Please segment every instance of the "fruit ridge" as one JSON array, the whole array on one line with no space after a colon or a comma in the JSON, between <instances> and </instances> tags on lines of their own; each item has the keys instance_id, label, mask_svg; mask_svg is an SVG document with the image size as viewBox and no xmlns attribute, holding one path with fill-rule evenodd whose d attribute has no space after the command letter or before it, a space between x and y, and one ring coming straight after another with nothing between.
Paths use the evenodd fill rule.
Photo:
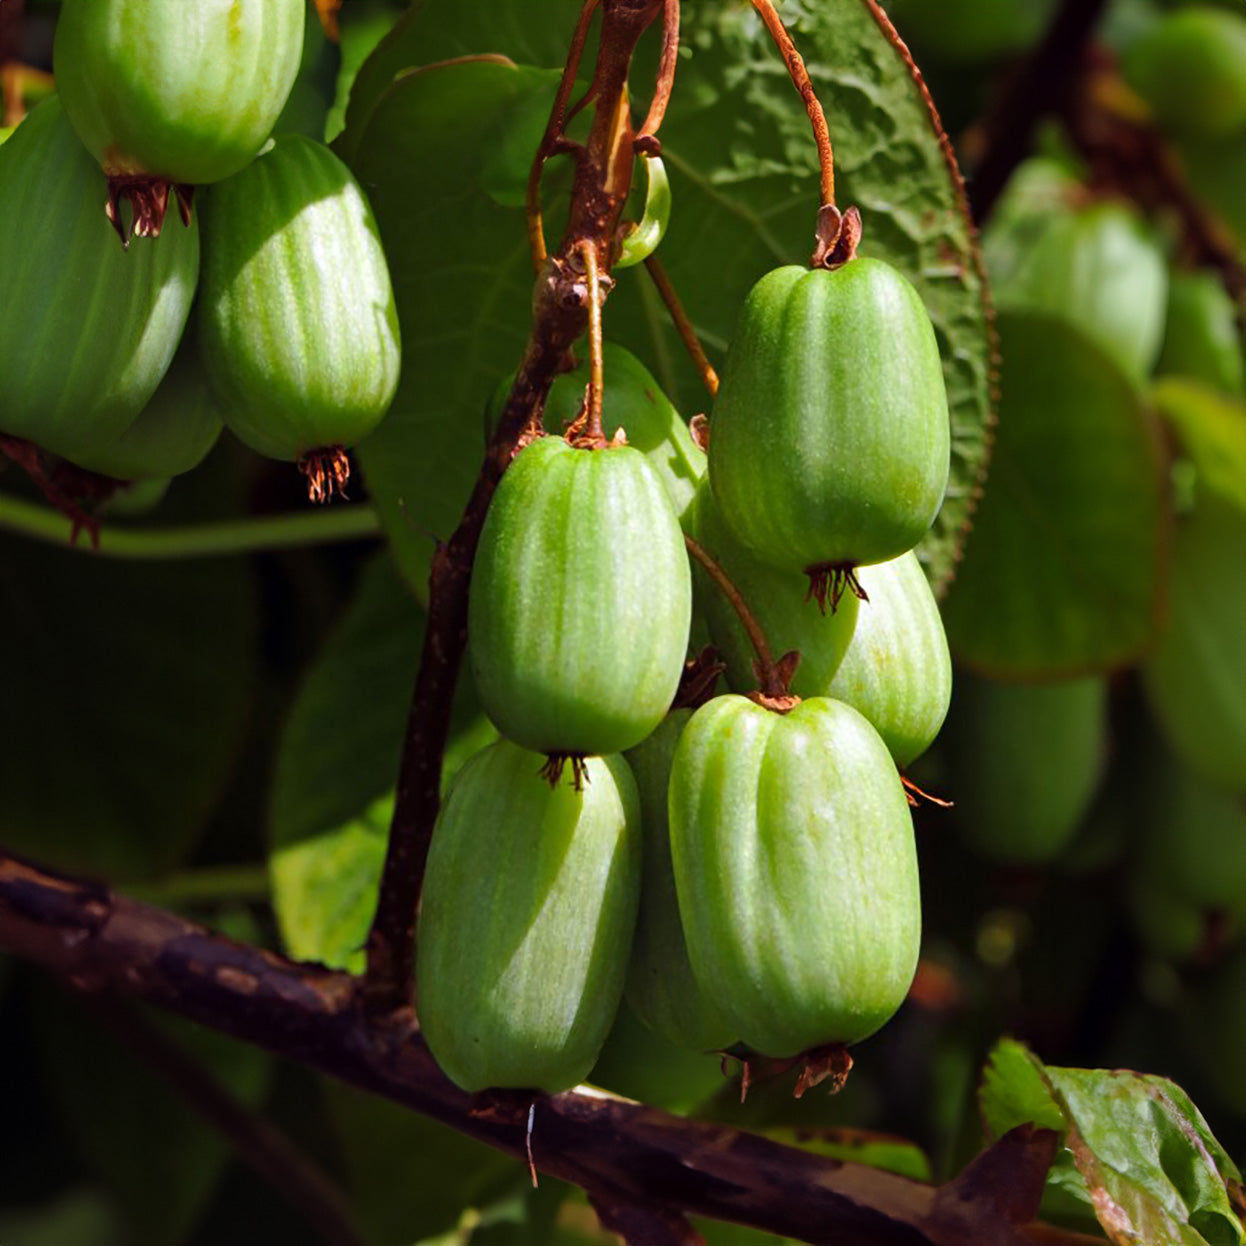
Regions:
<instances>
[{"instance_id":1,"label":"fruit ridge","mask_svg":"<svg viewBox=\"0 0 1246 1246\"><path fill-rule=\"evenodd\" d=\"M169 366L186 323L199 271L198 226L178 223L156 239L145 239L123 252L100 207L105 192L99 169L78 141L56 96L35 107L0 151L0 266L6 295L0 302L0 429L72 459L114 441L134 422Z\"/></svg>"},{"instance_id":2,"label":"fruit ridge","mask_svg":"<svg viewBox=\"0 0 1246 1246\"><path fill-rule=\"evenodd\" d=\"M271 147L236 176L211 188L201 199L205 257L200 304L200 342L227 427L257 452L277 459L298 460L322 448L352 445L380 423L396 391L400 365L400 336L388 269L369 204L349 170L328 148L299 134L275 137Z\"/></svg>"},{"instance_id":3,"label":"fruit ridge","mask_svg":"<svg viewBox=\"0 0 1246 1246\"><path fill-rule=\"evenodd\" d=\"M884 743L857 710L826 698L807 699L786 715L775 714L740 696L726 695L703 705L683 731L672 765L669 800L671 847L680 910L692 965L701 985L734 1024L740 1040L762 1055L786 1058L827 1044L856 1042L880 1028L902 1003L915 972L920 940L920 898L912 820L904 789Z\"/></svg>"},{"instance_id":4,"label":"fruit ridge","mask_svg":"<svg viewBox=\"0 0 1246 1246\"><path fill-rule=\"evenodd\" d=\"M546 436L528 445L517 455L498 486L482 531L469 592L469 650L482 705L502 733L523 746L549 754L581 755L622 751L639 743L660 723L673 699L683 667L691 612L690 574L682 534L663 485L640 451L627 447L596 450L573 449L562 437Z\"/></svg>"},{"instance_id":5,"label":"fruit ridge","mask_svg":"<svg viewBox=\"0 0 1246 1246\"><path fill-rule=\"evenodd\" d=\"M149 0L64 0L57 25L53 66L67 112L84 145L109 175L149 174L176 183L204 184L231 176L253 158L268 137L288 95L301 61L304 18L304 0L198 0L193 4L154 4Z\"/></svg>"},{"instance_id":6,"label":"fruit ridge","mask_svg":"<svg viewBox=\"0 0 1246 1246\"><path fill-rule=\"evenodd\" d=\"M456 778L435 827L428 857L417 936L417 1008L423 1033L440 1067L459 1087L472 1092L491 1087L524 1087L555 1093L578 1083L588 1074L611 1026L622 992L639 893L641 865L637 793L627 764L619 757L588 758L583 784L577 789L567 773L552 788L540 774L542 758L502 739L470 758Z\"/></svg>"},{"instance_id":7,"label":"fruit ridge","mask_svg":"<svg viewBox=\"0 0 1246 1246\"><path fill-rule=\"evenodd\" d=\"M797 571L880 562L911 549L929 528L941 504L949 473L950 434L948 408L937 341L920 295L899 272L883 261L861 256L832 271L788 266L768 272L749 293L729 350L711 421L709 472L716 502L740 541L767 563Z\"/></svg>"}]
</instances>

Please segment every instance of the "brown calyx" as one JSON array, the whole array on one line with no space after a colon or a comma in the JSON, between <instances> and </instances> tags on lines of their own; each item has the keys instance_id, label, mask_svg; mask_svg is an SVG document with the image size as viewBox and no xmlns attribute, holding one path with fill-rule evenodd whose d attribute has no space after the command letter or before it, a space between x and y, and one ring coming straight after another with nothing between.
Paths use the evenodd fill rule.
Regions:
<instances>
[{"instance_id":1,"label":"brown calyx","mask_svg":"<svg viewBox=\"0 0 1246 1246\"><path fill-rule=\"evenodd\" d=\"M853 1059L844 1043L830 1043L788 1058L776 1058L763 1056L739 1043L720 1052L723 1075L728 1076L727 1060L735 1060L741 1065L741 1103L745 1102L753 1082L773 1080L795 1066L801 1070L793 1092L793 1098L801 1098L806 1091L824 1082L829 1082L829 1093L835 1094L843 1089L853 1065Z\"/></svg>"},{"instance_id":2,"label":"brown calyx","mask_svg":"<svg viewBox=\"0 0 1246 1246\"><path fill-rule=\"evenodd\" d=\"M815 248L811 258L811 267L833 270L843 266L854 259L863 234L863 226L859 210L853 205L841 214L834 204L826 204L819 209L815 231Z\"/></svg>"},{"instance_id":3,"label":"brown calyx","mask_svg":"<svg viewBox=\"0 0 1246 1246\"><path fill-rule=\"evenodd\" d=\"M335 495L345 500L347 496L346 487L349 481L351 472L349 456L343 446L337 445L311 451L298 460L298 468L307 479L309 501L319 504L326 504L332 501Z\"/></svg>"},{"instance_id":4,"label":"brown calyx","mask_svg":"<svg viewBox=\"0 0 1246 1246\"><path fill-rule=\"evenodd\" d=\"M174 192L183 225L190 226L194 187L186 184L172 183L166 179L143 173L119 173L108 176L108 194L105 210L109 220L121 240L124 249L128 249L130 237L158 237L161 231L168 205L170 189ZM120 207L122 200L130 202L132 220L128 225Z\"/></svg>"},{"instance_id":5,"label":"brown calyx","mask_svg":"<svg viewBox=\"0 0 1246 1246\"><path fill-rule=\"evenodd\" d=\"M788 693L779 694L762 691L753 691L746 694L747 699L767 710L783 715L790 713L801 703L801 697Z\"/></svg>"},{"instance_id":6,"label":"brown calyx","mask_svg":"<svg viewBox=\"0 0 1246 1246\"><path fill-rule=\"evenodd\" d=\"M572 768L572 786L576 792L581 792L585 783L591 781L588 776L587 757L581 754L555 752L548 754L546 760L539 773L547 782L551 788L558 787L565 766L569 763Z\"/></svg>"},{"instance_id":7,"label":"brown calyx","mask_svg":"<svg viewBox=\"0 0 1246 1246\"><path fill-rule=\"evenodd\" d=\"M804 568L809 580L809 587L805 600L815 600L823 614L827 613L828 602L832 613L836 610L845 592L850 590L859 600L868 601L868 595L858 582L856 564L841 563L837 564L819 564Z\"/></svg>"}]
</instances>

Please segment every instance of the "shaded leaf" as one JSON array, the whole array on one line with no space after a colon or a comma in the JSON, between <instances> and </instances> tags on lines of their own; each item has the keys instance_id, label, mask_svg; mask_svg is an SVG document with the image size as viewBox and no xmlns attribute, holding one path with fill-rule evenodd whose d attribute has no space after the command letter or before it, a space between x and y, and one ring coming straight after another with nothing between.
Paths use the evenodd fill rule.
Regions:
<instances>
[{"instance_id":1,"label":"shaded leaf","mask_svg":"<svg viewBox=\"0 0 1246 1246\"><path fill-rule=\"evenodd\" d=\"M385 526L409 581L424 593L435 539L446 539L455 528L479 469L481 415L499 381L517 366L529 333L532 270L522 208L508 205L515 168L497 153L536 149L558 79L556 71L526 69L492 60L476 60L420 70L403 77L378 100L353 156L354 171L370 194L390 265L403 340L402 374L397 394L382 426L358 447L358 456Z\"/></svg>"},{"instance_id":2,"label":"shaded leaf","mask_svg":"<svg viewBox=\"0 0 1246 1246\"><path fill-rule=\"evenodd\" d=\"M994 1050L979 1093L983 1117L994 1135L1030 1120L1061 1131L1066 1144L1059 1180L1066 1192L1072 1187L1070 1159L1099 1221L1112 1240L1126 1246L1144 1242L1149 1246L1238 1246L1246 1236L1232 1208L1227 1187L1231 1183L1240 1188L1241 1176L1186 1093L1167 1079L1125 1071L1067 1069L1046 1066L1022 1045L1006 1038Z\"/></svg>"},{"instance_id":3,"label":"shaded leaf","mask_svg":"<svg viewBox=\"0 0 1246 1246\"><path fill-rule=\"evenodd\" d=\"M393 807L393 794L423 635L423 613L389 559L381 554L365 570L355 596L309 674L290 715L277 755L269 818L270 858L274 905L286 948L294 956L356 971L363 966L362 947L372 918ZM476 710L470 680L464 680L444 766L447 774L496 735Z\"/></svg>"},{"instance_id":4,"label":"shaded leaf","mask_svg":"<svg viewBox=\"0 0 1246 1246\"><path fill-rule=\"evenodd\" d=\"M943 511L918 551L936 584L946 582L988 449L990 344L982 278L975 260L970 226L923 101L906 67L886 41L863 0L787 0L780 9L824 104L834 141L838 203L860 207L866 228L861 252L892 262L916 284L931 315L943 356L952 420L952 477ZM671 223L658 253L711 355L720 364L740 306L752 283L778 264L809 262L819 186L817 156L805 111L756 13L747 5L686 5L681 24L682 57L661 138L672 191ZM606 332L630 345L653 369L678 408L690 415L708 402L639 269L620 274L620 286L606 310ZM642 90L648 70L632 76Z\"/></svg>"},{"instance_id":5,"label":"shaded leaf","mask_svg":"<svg viewBox=\"0 0 1246 1246\"><path fill-rule=\"evenodd\" d=\"M466 1209L484 1209L505 1195L530 1183L526 1167L503 1153L400 1106L327 1079L322 1083L329 1115L337 1131L346 1167L346 1183L358 1221L368 1242L406 1243L447 1233L449 1242L476 1240L471 1236L457 1240L453 1233Z\"/></svg>"},{"instance_id":6,"label":"shaded leaf","mask_svg":"<svg viewBox=\"0 0 1246 1246\"><path fill-rule=\"evenodd\" d=\"M1246 402L1226 397L1206 384L1183 378L1169 377L1156 382L1149 395L1160 417L1173 432L1183 452L1193 463L1200 484L1246 511Z\"/></svg>"},{"instance_id":7,"label":"shaded leaf","mask_svg":"<svg viewBox=\"0 0 1246 1246\"><path fill-rule=\"evenodd\" d=\"M125 1224L124 1240L134 1246L176 1246L188 1237L216 1187L231 1151L227 1142L190 1107L180 1094L104 1026L95 1024L81 1004L49 989L40 995L36 1020L43 1076L85 1159L104 1181ZM272 1058L265 1052L165 1014L144 1014L144 1019L244 1104L254 1107L262 1100L270 1080Z\"/></svg>"},{"instance_id":8,"label":"shaded leaf","mask_svg":"<svg viewBox=\"0 0 1246 1246\"><path fill-rule=\"evenodd\" d=\"M157 876L180 862L205 825L242 742L253 697L254 585L243 559L129 564L9 539L0 544L0 648L6 655L0 711L0 842L51 866L122 881Z\"/></svg>"},{"instance_id":9,"label":"shaded leaf","mask_svg":"<svg viewBox=\"0 0 1246 1246\"><path fill-rule=\"evenodd\" d=\"M766 1136L777 1142L819 1155L890 1172L928 1183L932 1177L930 1162L925 1153L914 1143L898 1136L845 1127L795 1127L763 1130Z\"/></svg>"},{"instance_id":10,"label":"shaded leaf","mask_svg":"<svg viewBox=\"0 0 1246 1246\"><path fill-rule=\"evenodd\" d=\"M1003 358L1000 417L991 472L956 579L944 603L944 618L953 653L970 666L1002 678L1053 678L1108 669L1134 660L1153 639L1162 606L1168 535L1168 517L1160 441L1154 421L1136 390L1111 359L1069 325L1040 313L1009 311L998 317Z\"/></svg>"}]
</instances>

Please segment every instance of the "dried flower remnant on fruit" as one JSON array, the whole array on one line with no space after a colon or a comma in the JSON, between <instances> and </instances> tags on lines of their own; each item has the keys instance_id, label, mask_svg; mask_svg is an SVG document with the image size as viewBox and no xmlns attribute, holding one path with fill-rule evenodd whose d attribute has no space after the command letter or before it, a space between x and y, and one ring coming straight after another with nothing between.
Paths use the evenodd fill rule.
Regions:
<instances>
[{"instance_id":1,"label":"dried flower remnant on fruit","mask_svg":"<svg viewBox=\"0 0 1246 1246\"><path fill-rule=\"evenodd\" d=\"M344 447L337 446L311 452L298 460L298 469L307 478L309 501L318 504L328 504L336 495L345 501L351 472L349 457Z\"/></svg>"}]
</instances>

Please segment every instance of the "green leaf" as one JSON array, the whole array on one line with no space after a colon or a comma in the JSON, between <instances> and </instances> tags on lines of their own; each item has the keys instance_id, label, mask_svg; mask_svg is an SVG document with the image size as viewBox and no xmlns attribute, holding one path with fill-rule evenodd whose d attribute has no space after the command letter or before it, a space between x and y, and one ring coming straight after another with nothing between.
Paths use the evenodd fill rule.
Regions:
<instances>
[{"instance_id":1,"label":"green leaf","mask_svg":"<svg viewBox=\"0 0 1246 1246\"><path fill-rule=\"evenodd\" d=\"M360 137L367 128L373 109L402 73L416 67L484 53L501 53L522 64L556 68L562 67L581 6L581 0L547 0L535 7L527 0L469 0L451 5L412 4L355 74L346 113L346 129L336 144L340 156L350 164Z\"/></svg>"},{"instance_id":2,"label":"green leaf","mask_svg":"<svg viewBox=\"0 0 1246 1246\"><path fill-rule=\"evenodd\" d=\"M1164 423L1172 430L1183 452L1192 462L1201 485L1246 511L1246 403L1238 399L1230 399L1204 383L1183 378L1169 377L1156 382L1149 395Z\"/></svg>"},{"instance_id":3,"label":"green leaf","mask_svg":"<svg viewBox=\"0 0 1246 1246\"><path fill-rule=\"evenodd\" d=\"M945 507L920 552L936 584L947 580L986 456L991 348L980 272L966 215L924 102L902 61L886 42L863 0L786 2L783 11L825 105L833 131L840 204L858 203L866 220L864 251L894 262L921 290L941 341L953 421L953 475ZM700 6L684 12L681 29L682 58L661 139L673 190L671 226L659 251L710 353L720 362L739 306L752 283L772 266L808 259L818 202L817 154L803 106L756 15L746 6ZM498 52L525 64L561 65L580 5L563 0L534 10L518 1L466 0L445 12L415 5L358 76L345 143L357 170L364 174L365 149L372 143L379 159L363 181L415 179L423 196L459 197L455 184L472 143L454 139L444 146L438 123L450 110L428 103L423 134L384 119L404 68L457 56ZM605 334L632 346L656 373L678 407L690 413L706 406L705 395L647 281L639 272L624 274L606 309ZM497 284L469 304L454 300L464 318L489 308L497 357L515 364L526 328L531 278L521 246L509 271L501 245L464 216L465 200L441 218L440 259L471 226L474 257L491 264ZM631 81L638 96L652 82L656 38L645 43ZM544 116L529 132L517 117L506 131L516 149L534 150ZM441 339L441 372L462 370ZM459 323L459 313L449 306L435 324ZM473 417L489 396L482 385L471 409ZM448 149L452 153L423 166L402 152L424 160ZM516 216L511 240L519 247L523 222ZM425 290L439 288L435 265ZM379 162L394 161L387 176Z\"/></svg>"},{"instance_id":4,"label":"green leaf","mask_svg":"<svg viewBox=\"0 0 1246 1246\"><path fill-rule=\"evenodd\" d=\"M957 575L944 604L944 619L953 653L970 666L1001 678L1053 678L1109 669L1135 660L1154 638L1165 585L1168 516L1160 442L1154 421L1134 387L1111 359L1069 325L1040 313L1009 311L998 316L1003 358L1000 417L991 471Z\"/></svg>"},{"instance_id":5,"label":"green leaf","mask_svg":"<svg viewBox=\"0 0 1246 1246\"><path fill-rule=\"evenodd\" d=\"M888 260L914 281L931 315L942 350L952 418L952 477L943 511L919 552L935 584L947 581L988 449L990 341L982 280L966 215L924 103L910 75L862 0L785 0L780 9L824 104L834 141L837 201L861 208L865 229L862 253ZM658 252L695 326L718 363L730 338L738 309L752 284L775 265L809 261L819 193L817 156L805 110L756 13L747 5L686 5L681 22L681 58L670 105L660 136L671 183L672 209L668 231ZM606 309L605 330L645 358L679 409L692 414L708 401L643 276L638 270L619 274L620 284ZM653 78L646 67L632 76L640 91Z\"/></svg>"},{"instance_id":6,"label":"green leaf","mask_svg":"<svg viewBox=\"0 0 1246 1246\"><path fill-rule=\"evenodd\" d=\"M215 1189L230 1154L229 1143L190 1106L179 1092L105 1025L95 1024L83 1005L49 989L39 994L36 1022L43 1076L82 1154L104 1182L125 1225L124 1240L134 1246L175 1246L187 1239ZM143 1012L137 1017L158 1031L244 1105L255 1107L262 1101L269 1084L272 1060L264 1051L167 1015Z\"/></svg>"},{"instance_id":7,"label":"green leaf","mask_svg":"<svg viewBox=\"0 0 1246 1246\"><path fill-rule=\"evenodd\" d=\"M118 1246L124 1240L110 1203L98 1192L84 1188L72 1190L49 1204L18 1210L6 1209L0 1212L0 1241L15 1243L21 1246L65 1246L68 1242L76 1246Z\"/></svg>"},{"instance_id":8,"label":"green leaf","mask_svg":"<svg viewBox=\"0 0 1246 1246\"><path fill-rule=\"evenodd\" d=\"M352 166L370 195L389 260L403 339L402 375L397 395L383 424L357 448L370 490L409 581L424 592L435 538L447 538L457 523L481 464L481 414L499 381L517 366L528 336L533 278L523 210L512 205L515 166L504 153L536 149L558 79L557 72L522 68L494 60L473 60L416 71L401 78L378 101L358 142Z\"/></svg>"},{"instance_id":9,"label":"green leaf","mask_svg":"<svg viewBox=\"0 0 1246 1246\"><path fill-rule=\"evenodd\" d=\"M254 681L254 586L246 563L240 559L128 564L11 539L0 542L0 647L6 655L0 718L0 839L8 848L54 867L120 882L155 877L179 863L205 825L244 739Z\"/></svg>"},{"instance_id":10,"label":"green leaf","mask_svg":"<svg viewBox=\"0 0 1246 1246\"><path fill-rule=\"evenodd\" d=\"M1029 1120L1066 1133L1066 1148L1052 1176L1067 1192L1073 1183L1070 1159L1107 1235L1122 1246L1145 1242L1149 1246L1239 1246L1246 1234L1230 1203L1228 1185L1240 1188L1241 1176L1185 1092L1165 1078L1128 1072L1047 1067L1022 1045L1005 1038L993 1051L979 1096L983 1117L995 1136Z\"/></svg>"},{"instance_id":11,"label":"green leaf","mask_svg":"<svg viewBox=\"0 0 1246 1246\"><path fill-rule=\"evenodd\" d=\"M393 794L423 635L423 613L387 556L379 555L366 568L352 602L326 644L293 707L277 755L269 818L270 860L274 906L286 948L294 956L357 972L363 965L362 947L373 915L393 807ZM496 735L477 710L470 679L462 681L443 772L447 775Z\"/></svg>"},{"instance_id":12,"label":"green leaf","mask_svg":"<svg viewBox=\"0 0 1246 1246\"><path fill-rule=\"evenodd\" d=\"M378 556L365 570L354 598L311 671L292 710L278 751L269 818L274 906L287 950L294 956L356 971L362 967L362 946L373 915L405 725L423 633L423 614L385 556Z\"/></svg>"}]
</instances>

